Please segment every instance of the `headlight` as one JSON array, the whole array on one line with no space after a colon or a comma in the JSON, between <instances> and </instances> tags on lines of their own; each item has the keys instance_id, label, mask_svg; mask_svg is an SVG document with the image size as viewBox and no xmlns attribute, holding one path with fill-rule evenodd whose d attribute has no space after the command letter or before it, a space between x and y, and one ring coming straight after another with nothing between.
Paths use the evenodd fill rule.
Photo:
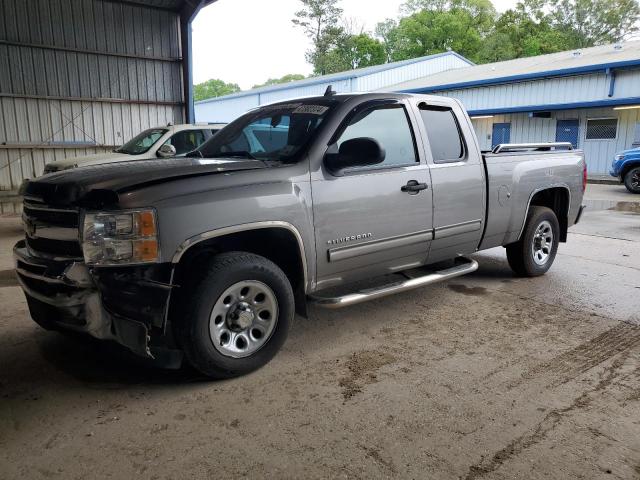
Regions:
<instances>
[{"instance_id":1,"label":"headlight","mask_svg":"<svg viewBox=\"0 0 640 480\"><path fill-rule=\"evenodd\" d=\"M84 216L82 238L82 249L86 265L114 265L148 263L157 262L159 258L159 248L157 236L157 224L155 211L151 209L144 210L113 212L87 212Z\"/></svg>"},{"instance_id":2,"label":"headlight","mask_svg":"<svg viewBox=\"0 0 640 480\"><path fill-rule=\"evenodd\" d=\"M621 154L616 154L618 155L614 155L616 156L614 157L616 161L623 160L625 157L625 155Z\"/></svg>"}]
</instances>

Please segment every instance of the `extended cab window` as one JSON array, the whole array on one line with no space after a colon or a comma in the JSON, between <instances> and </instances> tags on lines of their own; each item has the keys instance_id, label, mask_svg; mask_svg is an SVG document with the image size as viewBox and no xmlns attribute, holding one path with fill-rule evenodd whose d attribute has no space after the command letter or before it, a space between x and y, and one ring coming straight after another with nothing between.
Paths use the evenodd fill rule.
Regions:
<instances>
[{"instance_id":1,"label":"extended cab window","mask_svg":"<svg viewBox=\"0 0 640 480\"><path fill-rule=\"evenodd\" d=\"M457 162L463 160L465 155L465 149L459 125L454 113L451 108L422 104L418 105L426 129L433 158L435 163L442 163Z\"/></svg>"},{"instance_id":2,"label":"extended cab window","mask_svg":"<svg viewBox=\"0 0 640 480\"><path fill-rule=\"evenodd\" d=\"M378 141L386 153L384 162L373 168L412 164L418 161L415 149L413 136L405 110L402 105L394 104L368 108L358 112L349 119L349 123L340 136L337 142L338 148L343 141L360 137L369 137ZM368 169L373 167L362 167Z\"/></svg>"}]
</instances>

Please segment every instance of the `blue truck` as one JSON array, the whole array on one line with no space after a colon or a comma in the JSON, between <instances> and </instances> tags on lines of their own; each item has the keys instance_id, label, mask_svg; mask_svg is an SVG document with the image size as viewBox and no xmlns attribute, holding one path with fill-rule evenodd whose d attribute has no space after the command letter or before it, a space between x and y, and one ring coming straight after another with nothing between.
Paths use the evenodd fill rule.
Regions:
<instances>
[{"instance_id":1,"label":"blue truck","mask_svg":"<svg viewBox=\"0 0 640 480\"><path fill-rule=\"evenodd\" d=\"M610 171L610 175L619 179L631 193L640 194L640 147L620 152L616 154L612 163Z\"/></svg>"}]
</instances>

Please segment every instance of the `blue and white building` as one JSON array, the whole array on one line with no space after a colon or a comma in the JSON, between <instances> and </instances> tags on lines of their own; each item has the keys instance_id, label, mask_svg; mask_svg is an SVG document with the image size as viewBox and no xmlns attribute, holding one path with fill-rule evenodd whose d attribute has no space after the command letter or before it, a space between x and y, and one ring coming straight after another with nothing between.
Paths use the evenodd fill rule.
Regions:
<instances>
[{"instance_id":1,"label":"blue and white building","mask_svg":"<svg viewBox=\"0 0 640 480\"><path fill-rule=\"evenodd\" d=\"M629 42L474 66L439 73L386 87L381 90L434 94L453 97L461 100L471 116L483 150L499 143L567 141L584 150L590 175L605 175L616 152L640 145L640 41Z\"/></svg>"},{"instance_id":2,"label":"blue and white building","mask_svg":"<svg viewBox=\"0 0 640 480\"><path fill-rule=\"evenodd\" d=\"M481 65L475 65L455 52L451 52L260 88L195 103L195 112L197 121L230 121L250 109L260 105L302 96L321 95L330 84L336 92L372 91L413 92L448 96L460 99L470 113L482 148L487 150L499 143L566 141L585 151L590 175L605 175L616 152L640 145L640 41L629 42Z\"/></svg>"},{"instance_id":3,"label":"blue and white building","mask_svg":"<svg viewBox=\"0 0 640 480\"><path fill-rule=\"evenodd\" d=\"M427 77L437 73L474 65L472 62L454 52L446 52L404 61L357 69L345 72L315 77L283 84L267 86L220 97L205 100L195 103L196 121L221 122L231 121L248 110L261 105L303 96L322 95L330 84L337 93L344 93L360 91L374 91L394 84Z\"/></svg>"}]
</instances>

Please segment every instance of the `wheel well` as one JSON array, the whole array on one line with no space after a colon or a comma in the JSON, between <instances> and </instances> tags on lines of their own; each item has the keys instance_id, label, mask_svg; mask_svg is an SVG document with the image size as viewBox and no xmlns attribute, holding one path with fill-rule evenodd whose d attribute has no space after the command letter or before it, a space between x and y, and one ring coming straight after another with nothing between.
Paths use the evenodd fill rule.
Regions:
<instances>
[{"instance_id":1,"label":"wheel well","mask_svg":"<svg viewBox=\"0 0 640 480\"><path fill-rule=\"evenodd\" d=\"M625 164L621 172L621 178L624 182L624 178L628 172L632 169L640 166L640 161L636 161L638 162L630 162L627 164Z\"/></svg>"},{"instance_id":2,"label":"wheel well","mask_svg":"<svg viewBox=\"0 0 640 480\"><path fill-rule=\"evenodd\" d=\"M568 221L569 197L569 192L567 188L563 187L554 187L537 192L531 199L530 206L542 206L550 208L557 216L560 228L560 241L565 243L567 239Z\"/></svg>"},{"instance_id":3,"label":"wheel well","mask_svg":"<svg viewBox=\"0 0 640 480\"><path fill-rule=\"evenodd\" d=\"M184 253L175 268L173 279L174 284L181 285L187 282L194 269L203 264L215 254L233 251L241 251L253 253L264 257L272 261L281 268L291 283L296 299L296 305L299 313L304 314L305 284L305 272L301 250L297 239L293 232L285 228L279 227L266 227L258 229L243 231L209 239L195 244Z\"/></svg>"}]
</instances>

